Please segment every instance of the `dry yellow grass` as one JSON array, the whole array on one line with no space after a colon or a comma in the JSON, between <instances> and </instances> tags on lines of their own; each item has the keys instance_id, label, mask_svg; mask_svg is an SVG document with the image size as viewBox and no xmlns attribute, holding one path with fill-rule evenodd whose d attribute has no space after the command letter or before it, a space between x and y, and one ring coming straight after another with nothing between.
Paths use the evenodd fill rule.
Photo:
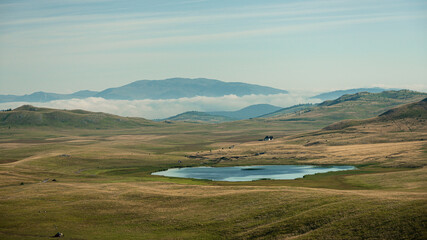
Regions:
<instances>
[{"instance_id":1,"label":"dry yellow grass","mask_svg":"<svg viewBox=\"0 0 427 240\"><path fill-rule=\"evenodd\" d=\"M202 152L192 153L192 155L206 162L213 161L217 161L223 164L240 164L251 163L261 159L268 163L292 163L303 164L307 163L316 164L379 164L383 166L395 167L399 166L414 167L419 167L427 164L427 160L423 149L427 146L427 126L419 121L415 121L410 124L411 120L401 120L391 123L374 123L366 124L339 131L328 131L324 130L312 133L281 138L266 142L262 141L251 142L239 144L230 148L231 145L222 146L223 149L219 149L211 152ZM411 124L410 130L401 126ZM225 156L227 159L220 159Z\"/></svg>"},{"instance_id":2,"label":"dry yellow grass","mask_svg":"<svg viewBox=\"0 0 427 240\"><path fill-rule=\"evenodd\" d=\"M0 223L0 239L45 239L57 232L54 226L59 226L69 239L305 239L326 239L331 236L343 239L361 239L366 238L381 239L404 238L422 239L426 234L422 229L426 214L427 190L426 168L403 168L426 166L426 150L425 128L421 126L413 127L416 131L398 130L392 125L381 126L376 123L342 131L322 131L279 138L269 142L256 141L246 142L233 139L225 141L204 140L203 145L184 133L164 134L119 132L106 134L77 134L70 132L62 132L60 137L24 143L10 141L0 143L0 152L17 161L0 165L0 209L2 216ZM300 180L276 181L261 181L253 183L216 183L205 181L171 179L148 175L152 171L178 165L178 159L184 165L198 166L203 163L216 163L220 165L273 164L353 164L361 166L361 172L346 175L341 173L308 177ZM365 174L363 165L372 165L382 170L371 170ZM27 155L21 155L20 150L26 151ZM189 159L186 155L196 156Z\"/></svg>"},{"instance_id":3,"label":"dry yellow grass","mask_svg":"<svg viewBox=\"0 0 427 240\"><path fill-rule=\"evenodd\" d=\"M163 138L166 136L158 135L118 135L116 136L112 136L105 139L110 140L116 141L114 140L136 141L151 141L157 139Z\"/></svg>"}]
</instances>

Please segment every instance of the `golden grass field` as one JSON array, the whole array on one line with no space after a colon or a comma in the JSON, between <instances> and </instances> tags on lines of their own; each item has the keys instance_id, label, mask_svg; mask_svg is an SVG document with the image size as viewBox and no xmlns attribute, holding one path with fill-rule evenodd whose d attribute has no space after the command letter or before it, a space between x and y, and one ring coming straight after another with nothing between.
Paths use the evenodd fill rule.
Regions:
<instances>
[{"instance_id":1,"label":"golden grass field","mask_svg":"<svg viewBox=\"0 0 427 240\"><path fill-rule=\"evenodd\" d=\"M279 121L252 120L214 125L179 123L160 123L141 128L99 130L93 129L34 127L0 128L0 239L46 239L58 232L64 233L64 239L427 239L427 129L424 121L407 119L394 122L373 122L338 130L322 130L317 126ZM177 166L201 166L260 165L262 164L293 164L356 165L358 170L311 175L297 180L264 180L249 182L220 182L152 176L152 172ZM275 135L274 141L257 141L266 135Z\"/></svg>"}]
</instances>

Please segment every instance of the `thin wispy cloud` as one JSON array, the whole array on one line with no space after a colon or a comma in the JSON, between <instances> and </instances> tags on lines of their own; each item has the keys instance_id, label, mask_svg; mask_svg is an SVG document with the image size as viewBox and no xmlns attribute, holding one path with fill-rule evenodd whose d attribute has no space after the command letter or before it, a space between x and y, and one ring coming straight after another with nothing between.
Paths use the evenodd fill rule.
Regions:
<instances>
[{"instance_id":1,"label":"thin wispy cloud","mask_svg":"<svg viewBox=\"0 0 427 240\"><path fill-rule=\"evenodd\" d=\"M155 79L179 76L209 77L227 81L239 81L269 85L287 89L290 83L292 88L305 87L312 78L320 78L324 81L335 81L335 85L345 73L343 69L358 68L359 79L366 79L363 85L374 81L380 83L386 80L397 82L397 74L391 72L380 80L365 62L383 58L378 68L399 71L417 81L427 75L426 71L420 70L427 58L422 46L425 39L425 24L427 17L427 2L418 0L411 1L397 0L363 0L359 1L341 0L318 1L314 0L299 1L295 0L279 1L275 0L257 1L253 0L241 1L174 0L108 1L101 0L83 1L28 1L1 1L0 6L0 82L4 94L19 82L27 82L19 85L38 87L35 81L62 81L66 86L68 81L81 84L75 89L65 89L60 92L84 89L95 89L122 84L139 79ZM338 65L347 65L319 72L313 71L320 68L316 57L322 55L326 61L333 61ZM389 62L393 57L404 52L410 53L398 63ZM227 59L236 59L226 71L220 68ZM270 68L275 71L266 71L264 76L255 72L259 68ZM354 57L361 52L369 52L365 59ZM186 61L174 62L179 54ZM212 65L221 70L212 73ZM115 82L107 85L99 86L101 82ZM121 70L114 69L111 65L122 66ZM52 89L41 88L35 90L56 91ZM126 55L133 55L130 59L122 58ZM223 58L217 57L218 53L224 53ZM193 71L182 71L183 66ZM307 78L307 69L313 73ZM345 81L353 81L357 78L349 78ZM92 86L85 86L89 82L93 82ZM108 59L109 65L103 65ZM198 68L189 68L195 64ZM293 68L279 67L285 65ZM142 67L126 67L138 65Z\"/></svg>"},{"instance_id":2,"label":"thin wispy cloud","mask_svg":"<svg viewBox=\"0 0 427 240\"><path fill-rule=\"evenodd\" d=\"M88 24L84 26L72 26L59 29L51 29L52 32L56 32L54 38L47 38L43 36L34 37L31 44L53 46L56 44L67 42L77 42L76 48L69 48L69 52L89 52L125 48L125 49L137 47L160 46L174 44L181 44L209 42L229 39L233 39L262 36L288 34L299 32L306 32L350 25L375 23L380 22L419 18L427 19L427 15L393 15L380 14L376 15L360 15L316 17L303 17L288 19L293 21L297 20L304 21L299 23L289 23L282 26L257 28L255 27L247 30L233 31L219 31L211 33L193 34L189 31L181 30L179 33L175 30L161 30L152 31L150 35L157 35L161 37L149 37L145 34L127 34L135 39L122 39L121 31L130 31L136 29L143 30L144 25L152 27L153 24L165 24L172 22L186 21L190 22L202 20L198 17L190 17L171 19L124 21L119 21L107 24L103 23ZM13 41L10 45L23 44L26 42L26 35L21 33L19 38L22 40L14 41L17 37L7 36L3 39ZM98 36L99 32L105 32L109 33L108 35ZM77 29L81 32L77 35L73 33ZM34 34L41 34L34 30L29 30ZM94 33L97 28L98 33Z\"/></svg>"},{"instance_id":3,"label":"thin wispy cloud","mask_svg":"<svg viewBox=\"0 0 427 240\"><path fill-rule=\"evenodd\" d=\"M344 4L338 7L331 5L344 1L327 1L320 4L316 1L309 1L301 3L274 5L262 5L262 9L252 7L242 12L211 13L194 15L183 12L130 13L126 14L120 13L99 13L59 16L17 19L9 21L2 21L1 25L6 28L13 25L27 25L31 27L11 31L19 37L31 37L36 40L50 39L45 41L33 41L36 42L63 41L61 35L65 38L70 38L81 36L98 37L102 34L106 34L101 39L110 39L111 43L116 43L125 33L128 38L135 38L128 41L141 41L141 43L150 44L154 41L158 44L165 44L164 39L169 38L171 42L177 40L183 42L187 39L191 41L205 41L213 37L217 40L223 38L227 39L231 37L242 37L272 33L282 33L294 29L311 31L310 25L316 24L320 28L324 26L368 23L382 21L389 21L413 17L426 17L425 12L403 14L398 11L389 14L387 18L382 17L385 13L372 13L372 9L367 8L368 12L364 15L353 15L352 11L366 10L366 7ZM252 24L242 25L243 29L239 31L222 26L221 28L209 29L209 34L195 26L212 23L220 25L222 21L227 25L241 24L242 21L248 21ZM284 26L272 26L266 27L261 24L264 22L273 23L278 20L293 22ZM178 26L183 30L187 29L187 35L174 35L170 28ZM15 38L9 35L5 40L12 42ZM54 35L53 41L49 33ZM339 20L346 17L347 21ZM145 31L140 33L130 31ZM169 30L162 30L165 26Z\"/></svg>"}]
</instances>

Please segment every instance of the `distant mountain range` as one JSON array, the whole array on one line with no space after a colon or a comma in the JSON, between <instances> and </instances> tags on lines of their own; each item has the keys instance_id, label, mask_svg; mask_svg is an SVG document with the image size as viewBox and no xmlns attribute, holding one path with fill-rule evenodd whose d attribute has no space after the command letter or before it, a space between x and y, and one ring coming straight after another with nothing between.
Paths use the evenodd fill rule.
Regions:
<instances>
[{"instance_id":1,"label":"distant mountain range","mask_svg":"<svg viewBox=\"0 0 427 240\"><path fill-rule=\"evenodd\" d=\"M332 122L348 119L358 119L374 117L391 108L398 105L421 100L427 96L427 94L408 90L401 90L397 91L383 91L379 93L371 93L364 91L353 94L346 94L336 99L324 101L318 104L300 104L285 108L281 108L266 104L253 105L237 111L227 112L186 112L163 120L194 122L219 123L254 118L260 118L272 120L287 121L291 122L298 121L303 121L309 123L318 123L319 125L334 123Z\"/></svg>"},{"instance_id":2,"label":"distant mountain range","mask_svg":"<svg viewBox=\"0 0 427 240\"><path fill-rule=\"evenodd\" d=\"M218 97L232 94L237 96L252 95L250 94L262 95L277 94L282 93L286 95L287 91L269 87L251 84L236 82L224 82L217 80L201 78L194 79L184 78L172 78L163 80L144 80L136 81L120 87L107 89L99 92L86 90L80 91L70 94L62 94L42 92L37 92L27 95L20 96L14 95L0 95L0 102L46 102L56 100L72 99L75 98L79 99L91 97L100 97L106 99L129 100L152 99L173 99L187 97L205 96L210 97Z\"/></svg>"},{"instance_id":3,"label":"distant mountain range","mask_svg":"<svg viewBox=\"0 0 427 240\"><path fill-rule=\"evenodd\" d=\"M369 93L363 92L350 95L346 95L334 100L312 105L297 105L264 115L260 121L255 115L261 112L254 111L253 120L246 121L279 122L286 122L286 124L293 125L300 128L306 126L322 128L339 121L353 119L350 121L346 121L329 126L329 129L340 129L359 124L358 119L372 118L378 116L377 120L369 120L371 121L395 119L399 119L407 117L425 119L427 110L426 105L426 101L427 93L423 93L406 90L398 91L387 91L379 93ZM100 129L115 128L130 128L148 126L154 126L160 123L140 118L136 118L122 117L110 114L89 112L81 110L63 110L33 107L34 106L25 105L16 109L0 111L0 127L27 126L69 127L82 128ZM227 116L213 115L201 112L187 112L170 118L167 120L195 122L219 123L235 120ZM275 108L270 106L261 104L260 105L251 106L245 109L252 109ZM391 109L400 105L417 102L418 100L419 104L409 105L405 108ZM247 112L243 109L235 112Z\"/></svg>"},{"instance_id":4,"label":"distant mountain range","mask_svg":"<svg viewBox=\"0 0 427 240\"><path fill-rule=\"evenodd\" d=\"M131 100L136 99L173 99L185 97L205 96L210 97L218 97L233 94L237 96L241 96L255 94L259 94L266 95L271 94L288 93L287 91L258 85L235 82L224 82L217 80L201 78L194 79L180 78L171 78L173 79L159 80L145 80L137 81L121 87L107 89L96 94L97 97L101 97L107 99L127 99Z\"/></svg>"},{"instance_id":5,"label":"distant mountain range","mask_svg":"<svg viewBox=\"0 0 427 240\"><path fill-rule=\"evenodd\" d=\"M236 111L229 111L207 112L203 112L191 111L182 113L163 120L176 121L198 122L217 123L232 121L247 119L258 117L266 114L274 112L282 108L268 104L255 104L257 105L252 105Z\"/></svg>"},{"instance_id":6,"label":"distant mountain range","mask_svg":"<svg viewBox=\"0 0 427 240\"><path fill-rule=\"evenodd\" d=\"M361 92L378 93L385 91L396 90L400 90L398 89L387 89L376 87L374 88L359 88L343 90L339 90L330 92L327 92L311 97L312 99L329 100L335 99L340 97L346 94L353 94Z\"/></svg>"},{"instance_id":7,"label":"distant mountain range","mask_svg":"<svg viewBox=\"0 0 427 240\"><path fill-rule=\"evenodd\" d=\"M0 103L3 102L47 102L57 100L72 99L74 98L81 99L95 96L98 92L86 90L82 90L71 94L59 94L55 93L39 92L35 92L31 94L21 96L15 95L0 95Z\"/></svg>"}]
</instances>

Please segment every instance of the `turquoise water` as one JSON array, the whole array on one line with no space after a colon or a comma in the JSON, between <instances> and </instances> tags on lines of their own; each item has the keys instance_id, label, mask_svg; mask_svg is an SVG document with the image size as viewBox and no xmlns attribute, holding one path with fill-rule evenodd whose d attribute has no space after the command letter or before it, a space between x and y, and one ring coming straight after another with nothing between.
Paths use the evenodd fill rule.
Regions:
<instances>
[{"instance_id":1,"label":"turquoise water","mask_svg":"<svg viewBox=\"0 0 427 240\"><path fill-rule=\"evenodd\" d=\"M280 180L301 178L306 175L336 171L352 170L357 169L353 166L330 166L326 167L310 165L267 165L265 166L247 166L225 167L198 167L178 168L174 168L163 171L152 173L152 175L156 175L170 177L190 178L197 179L203 179L217 181L228 181L232 182L241 181L251 181L263 179L269 179Z\"/></svg>"}]
</instances>

